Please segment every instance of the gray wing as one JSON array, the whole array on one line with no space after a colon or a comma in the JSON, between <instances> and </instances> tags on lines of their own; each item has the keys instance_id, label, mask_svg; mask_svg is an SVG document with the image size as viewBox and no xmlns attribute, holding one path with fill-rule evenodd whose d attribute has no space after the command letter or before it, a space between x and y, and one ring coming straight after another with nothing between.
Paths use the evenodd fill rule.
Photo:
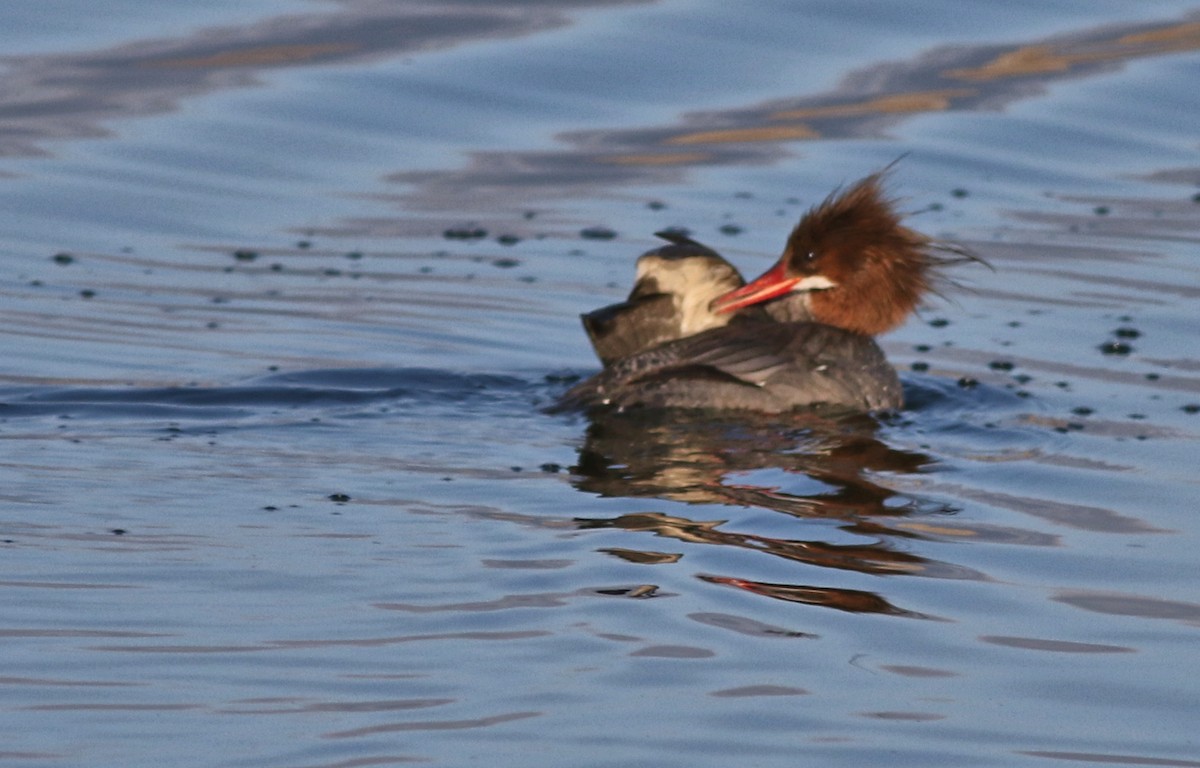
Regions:
<instances>
[{"instance_id":1,"label":"gray wing","mask_svg":"<svg viewBox=\"0 0 1200 768\"><path fill-rule=\"evenodd\" d=\"M598 405L737 409L778 412L800 406L826 403L864 410L899 408L903 402L899 380L872 339L829 326L809 323L763 323L738 323L667 343L620 361L566 393L560 405L566 408Z\"/></svg>"},{"instance_id":2,"label":"gray wing","mask_svg":"<svg viewBox=\"0 0 1200 768\"><path fill-rule=\"evenodd\" d=\"M604 365L608 366L615 361L630 357L670 340L678 338L680 334L680 324L673 297L666 294L652 294L642 296L595 310L581 316L581 321L597 355Z\"/></svg>"}]
</instances>

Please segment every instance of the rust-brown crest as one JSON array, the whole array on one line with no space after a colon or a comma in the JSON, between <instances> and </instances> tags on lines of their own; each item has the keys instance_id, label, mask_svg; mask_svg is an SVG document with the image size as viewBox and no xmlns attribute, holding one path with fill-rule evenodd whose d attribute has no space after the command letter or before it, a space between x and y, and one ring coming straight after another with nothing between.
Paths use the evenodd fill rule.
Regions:
<instances>
[{"instance_id":1,"label":"rust-brown crest","mask_svg":"<svg viewBox=\"0 0 1200 768\"><path fill-rule=\"evenodd\" d=\"M819 321L868 335L877 335L900 325L929 293L937 293L950 282L941 272L945 267L967 261L982 261L961 246L936 240L905 226L893 200L886 196L883 185L887 170L866 177L843 191L837 191L806 213L790 236L783 258L792 275L824 275L835 286L810 294L812 313Z\"/></svg>"}]
</instances>

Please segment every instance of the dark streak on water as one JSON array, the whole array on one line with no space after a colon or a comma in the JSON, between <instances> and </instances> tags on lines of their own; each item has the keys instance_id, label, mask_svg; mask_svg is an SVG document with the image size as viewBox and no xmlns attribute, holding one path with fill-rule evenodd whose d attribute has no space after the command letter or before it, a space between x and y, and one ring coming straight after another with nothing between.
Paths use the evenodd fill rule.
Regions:
<instances>
[{"instance_id":1,"label":"dark streak on water","mask_svg":"<svg viewBox=\"0 0 1200 768\"><path fill-rule=\"evenodd\" d=\"M514 376L457 374L427 369L337 369L273 375L242 386L216 387L178 387L72 388L29 387L0 390L0 417L58 416L75 419L99 419L135 416L182 420L221 420L252 416L276 409L314 408L324 413L336 409L344 413L356 412L373 405L420 406L494 400L521 390L532 396L533 388Z\"/></svg>"}]
</instances>

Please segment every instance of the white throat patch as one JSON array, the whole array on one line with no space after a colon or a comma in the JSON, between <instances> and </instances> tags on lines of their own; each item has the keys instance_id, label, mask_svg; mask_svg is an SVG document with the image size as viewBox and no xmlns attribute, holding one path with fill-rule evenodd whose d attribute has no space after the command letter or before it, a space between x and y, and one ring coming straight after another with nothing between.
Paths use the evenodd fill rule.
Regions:
<instances>
[{"instance_id":1,"label":"white throat patch","mask_svg":"<svg viewBox=\"0 0 1200 768\"><path fill-rule=\"evenodd\" d=\"M837 284L822 275L811 275L800 280L790 289L794 292L804 292L834 288Z\"/></svg>"}]
</instances>

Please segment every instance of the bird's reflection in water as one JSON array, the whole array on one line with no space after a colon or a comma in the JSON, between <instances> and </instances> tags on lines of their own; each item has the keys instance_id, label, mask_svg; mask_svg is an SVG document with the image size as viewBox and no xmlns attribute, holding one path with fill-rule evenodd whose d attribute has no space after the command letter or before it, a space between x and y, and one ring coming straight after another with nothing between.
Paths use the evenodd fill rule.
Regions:
<instances>
[{"instance_id":1,"label":"bird's reflection in water","mask_svg":"<svg viewBox=\"0 0 1200 768\"><path fill-rule=\"evenodd\" d=\"M873 592L851 589L757 582L734 578L701 575L700 579L712 583L726 585L780 600L824 607L855 613L876 613L916 618L931 619L935 617L899 608Z\"/></svg>"},{"instance_id":2,"label":"bird's reflection in water","mask_svg":"<svg viewBox=\"0 0 1200 768\"><path fill-rule=\"evenodd\" d=\"M896 541L920 537L915 531L896 528L888 522L919 515L950 513L952 508L898 492L871 479L875 474L918 474L934 462L928 455L892 448L877 438L879 423L871 416L812 410L775 417L742 413L726 416L703 412L650 411L594 413L573 475L576 488L599 495L665 499L682 503L761 508L798 518L838 520L842 531L869 539L863 543L839 544L803 538L804 531L827 535L830 529L797 523L797 539L728 529L725 520L696 520L681 515L650 512L624 514L612 518L576 520L578 527L643 531L682 542L724 545L753 550L810 566L872 574L986 580L986 575L968 568L923 557L897 547ZM702 579L778 599L845 610L918 617L923 615L897 607L875 593L803 584L771 584L740 577L708 575ZM613 548L604 551L632 562L675 562L680 555Z\"/></svg>"},{"instance_id":3,"label":"bird's reflection in water","mask_svg":"<svg viewBox=\"0 0 1200 768\"><path fill-rule=\"evenodd\" d=\"M934 463L927 455L892 448L877 438L878 423L872 416L811 410L781 416L741 413L728 415L678 410L649 410L637 412L594 412L577 465L573 470L577 488L603 496L660 498L692 504L728 504L766 508L796 516L844 519L912 514L919 503L868 479L869 472L913 474ZM754 485L749 475L763 470L779 470L820 487L817 493L799 496L768 485Z\"/></svg>"}]
</instances>

